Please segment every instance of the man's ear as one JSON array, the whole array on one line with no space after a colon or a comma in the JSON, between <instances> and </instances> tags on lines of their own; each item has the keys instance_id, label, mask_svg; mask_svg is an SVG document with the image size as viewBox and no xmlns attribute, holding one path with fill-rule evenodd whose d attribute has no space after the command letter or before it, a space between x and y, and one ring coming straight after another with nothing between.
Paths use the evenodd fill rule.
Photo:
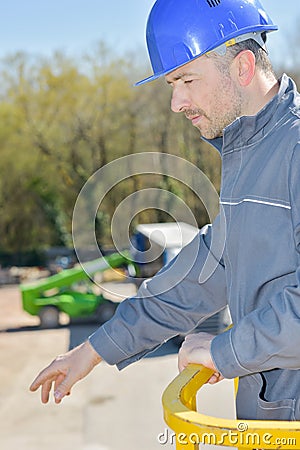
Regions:
<instances>
[{"instance_id":1,"label":"man's ear","mask_svg":"<svg viewBox=\"0 0 300 450\"><path fill-rule=\"evenodd\" d=\"M255 73L256 65L256 61L255 56L253 52L249 50L244 50L237 55L235 59L235 65L236 75L238 79L240 85L244 87L249 86L252 81Z\"/></svg>"}]
</instances>

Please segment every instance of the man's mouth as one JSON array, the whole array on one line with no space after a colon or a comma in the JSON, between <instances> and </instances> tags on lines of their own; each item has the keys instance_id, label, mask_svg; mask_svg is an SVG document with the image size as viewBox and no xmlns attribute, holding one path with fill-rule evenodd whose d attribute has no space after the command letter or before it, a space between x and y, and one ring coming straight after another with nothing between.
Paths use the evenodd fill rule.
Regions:
<instances>
[{"instance_id":1,"label":"man's mouth","mask_svg":"<svg viewBox=\"0 0 300 450\"><path fill-rule=\"evenodd\" d=\"M201 120L203 116L201 115L197 115L199 116L193 116L195 117L191 118L192 124L195 125Z\"/></svg>"},{"instance_id":2,"label":"man's mouth","mask_svg":"<svg viewBox=\"0 0 300 450\"><path fill-rule=\"evenodd\" d=\"M195 110L189 109L191 110L186 110L185 113L186 118L191 121L193 125L195 125L199 123L203 118L205 116L204 112L199 109L197 110L196 108Z\"/></svg>"},{"instance_id":3,"label":"man's mouth","mask_svg":"<svg viewBox=\"0 0 300 450\"><path fill-rule=\"evenodd\" d=\"M203 116L200 114L196 114L198 115L186 115L186 118L191 121L193 125L195 125L201 120Z\"/></svg>"}]
</instances>

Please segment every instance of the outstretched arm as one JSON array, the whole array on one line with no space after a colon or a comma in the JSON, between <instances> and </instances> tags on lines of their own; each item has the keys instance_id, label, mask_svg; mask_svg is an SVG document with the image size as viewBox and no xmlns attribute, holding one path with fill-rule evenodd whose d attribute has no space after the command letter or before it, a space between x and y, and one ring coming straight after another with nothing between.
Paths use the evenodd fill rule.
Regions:
<instances>
[{"instance_id":1,"label":"outstretched arm","mask_svg":"<svg viewBox=\"0 0 300 450\"><path fill-rule=\"evenodd\" d=\"M49 399L49 396L52 386L54 390L55 403L60 403L63 398L71 393L71 390L75 383L82 379L91 372L94 367L101 362L101 358L88 341L87 341L68 352L55 358L51 364L42 371L40 373L33 382L29 388L33 392L41 387L41 399L43 403L47 403Z\"/></svg>"},{"instance_id":2,"label":"outstretched arm","mask_svg":"<svg viewBox=\"0 0 300 450\"><path fill-rule=\"evenodd\" d=\"M78 381L83 378L103 359L109 364L116 365L120 369L136 361L159 346L168 339L180 333L190 332L198 323L226 306L226 289L224 271L224 267L214 255L210 254L210 243L212 239L211 226L200 232L190 244L183 248L179 255L166 266L151 280L147 280L141 287L135 297L123 301L118 307L116 313L112 319L104 324L89 337L89 341L67 353L58 357L45 369L38 376L31 386L32 391L42 388L41 397L43 403L47 403L52 386L54 390L55 403L60 403L63 397L69 394L73 385ZM204 266L213 272L212 276L205 280L199 279Z\"/></svg>"}]
</instances>

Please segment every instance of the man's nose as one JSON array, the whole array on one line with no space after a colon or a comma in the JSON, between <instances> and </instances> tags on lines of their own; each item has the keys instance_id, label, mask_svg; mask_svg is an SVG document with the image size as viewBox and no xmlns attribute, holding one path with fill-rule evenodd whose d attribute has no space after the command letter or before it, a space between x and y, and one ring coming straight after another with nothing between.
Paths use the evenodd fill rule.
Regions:
<instances>
[{"instance_id":1,"label":"man's nose","mask_svg":"<svg viewBox=\"0 0 300 450\"><path fill-rule=\"evenodd\" d=\"M182 90L177 87L174 87L173 89L171 101L171 110L174 112L178 112L176 113L182 112L189 107L189 103L190 103L187 97Z\"/></svg>"}]
</instances>

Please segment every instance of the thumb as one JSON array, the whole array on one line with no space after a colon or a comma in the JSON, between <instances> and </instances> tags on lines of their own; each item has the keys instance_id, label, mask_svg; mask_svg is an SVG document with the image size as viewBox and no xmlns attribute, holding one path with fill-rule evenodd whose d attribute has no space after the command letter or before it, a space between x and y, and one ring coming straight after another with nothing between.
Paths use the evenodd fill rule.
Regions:
<instances>
[{"instance_id":1,"label":"thumb","mask_svg":"<svg viewBox=\"0 0 300 450\"><path fill-rule=\"evenodd\" d=\"M178 354L178 366L179 372L181 372L186 368L188 364L188 360L184 348L183 350L182 346Z\"/></svg>"}]
</instances>

